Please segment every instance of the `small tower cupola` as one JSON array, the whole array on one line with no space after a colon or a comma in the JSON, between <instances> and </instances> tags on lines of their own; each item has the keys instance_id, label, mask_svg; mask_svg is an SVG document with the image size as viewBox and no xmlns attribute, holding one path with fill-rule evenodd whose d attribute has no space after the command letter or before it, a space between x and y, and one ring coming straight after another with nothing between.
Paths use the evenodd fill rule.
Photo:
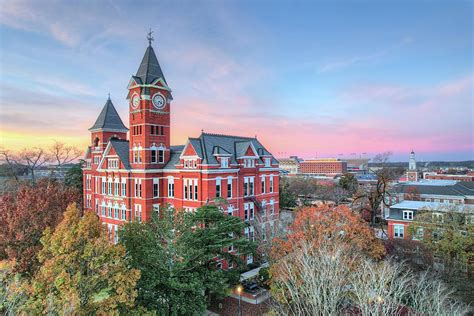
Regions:
<instances>
[{"instance_id":1,"label":"small tower cupola","mask_svg":"<svg viewBox=\"0 0 474 316\"><path fill-rule=\"evenodd\" d=\"M409 163L409 170L414 170L418 169L416 167L416 163L415 154L413 150L412 150L410 154Z\"/></svg>"},{"instance_id":2,"label":"small tower cupola","mask_svg":"<svg viewBox=\"0 0 474 316\"><path fill-rule=\"evenodd\" d=\"M124 124L120 117L111 100L109 96L98 117L93 125L89 130L91 133L91 138L94 150L100 150L104 149L109 139L114 138L122 139L126 139L126 135L128 131L128 129Z\"/></svg>"}]
</instances>

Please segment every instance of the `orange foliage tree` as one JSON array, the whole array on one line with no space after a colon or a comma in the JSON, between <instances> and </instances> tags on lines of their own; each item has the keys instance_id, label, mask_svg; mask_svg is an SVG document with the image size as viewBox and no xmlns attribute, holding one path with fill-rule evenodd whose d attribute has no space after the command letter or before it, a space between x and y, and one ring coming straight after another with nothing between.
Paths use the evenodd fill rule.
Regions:
<instances>
[{"instance_id":1,"label":"orange foliage tree","mask_svg":"<svg viewBox=\"0 0 474 316\"><path fill-rule=\"evenodd\" d=\"M48 227L54 230L55 226L62 220L63 214L68 205L73 202L80 202L80 193L77 189L66 186L58 182L44 180L40 180L36 184L26 183L22 183L17 191L3 194L0 198L0 259L7 258L16 262L15 269L16 272L31 274L35 272L39 265L37 258L37 254L41 248L40 239L44 230Z\"/></svg>"},{"instance_id":2,"label":"orange foliage tree","mask_svg":"<svg viewBox=\"0 0 474 316\"><path fill-rule=\"evenodd\" d=\"M325 205L317 207L304 207L298 210L296 216L294 223L290 226L288 235L283 239L275 239L271 252L271 256L273 260L277 260L287 255L300 246L302 242L308 242L315 247L319 247L324 241L335 241L347 248L359 251L375 259L381 259L385 254L385 249L381 241L376 238L374 232L362 218L348 207L344 205L333 207Z\"/></svg>"}]
</instances>

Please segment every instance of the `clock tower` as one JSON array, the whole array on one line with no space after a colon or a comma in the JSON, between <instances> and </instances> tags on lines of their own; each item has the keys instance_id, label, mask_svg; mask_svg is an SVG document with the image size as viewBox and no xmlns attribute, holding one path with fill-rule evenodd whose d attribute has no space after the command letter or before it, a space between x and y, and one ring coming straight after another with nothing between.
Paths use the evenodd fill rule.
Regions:
<instances>
[{"instance_id":1,"label":"clock tower","mask_svg":"<svg viewBox=\"0 0 474 316\"><path fill-rule=\"evenodd\" d=\"M170 103L172 99L171 90L168 86L153 48L151 44L153 39L151 30L147 38L149 43L136 74L132 77L128 86L129 113L130 131L130 162L133 167L139 169L159 169L164 167L170 158Z\"/></svg>"}]
</instances>

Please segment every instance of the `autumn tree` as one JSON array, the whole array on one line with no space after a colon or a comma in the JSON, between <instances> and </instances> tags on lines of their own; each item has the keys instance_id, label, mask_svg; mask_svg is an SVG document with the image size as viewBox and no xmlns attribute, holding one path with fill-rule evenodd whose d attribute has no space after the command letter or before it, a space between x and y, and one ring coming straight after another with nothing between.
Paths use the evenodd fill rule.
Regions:
<instances>
[{"instance_id":1,"label":"autumn tree","mask_svg":"<svg viewBox=\"0 0 474 316\"><path fill-rule=\"evenodd\" d=\"M54 232L47 227L41 240L43 247L38 256L41 266L33 278L29 298L23 309L30 314L69 314L80 315L125 313L134 307L137 294L135 287L140 276L140 272L135 269L130 269L125 259L125 248L121 245L113 245L110 241L106 230L95 214L88 212L81 218L79 210L75 204L71 204L67 209L63 219Z\"/></svg>"},{"instance_id":2,"label":"autumn tree","mask_svg":"<svg viewBox=\"0 0 474 316\"><path fill-rule=\"evenodd\" d=\"M40 239L44 230L48 227L53 230L62 219L63 213L69 203L80 201L80 194L76 189L64 186L61 183L44 180L40 180L36 184L26 183L22 183L17 192L10 192L3 194L0 198L0 256L15 261L15 271L28 274L35 272L38 266L37 254L41 247Z\"/></svg>"},{"instance_id":3,"label":"autumn tree","mask_svg":"<svg viewBox=\"0 0 474 316\"><path fill-rule=\"evenodd\" d=\"M385 254L385 250L383 245L375 236L374 232L358 214L354 212L348 207L344 205L333 207L324 206L318 207L305 207L298 210L294 222L290 227L289 232L285 239L275 239L271 254L274 261L285 256L300 245L302 240L308 241L316 247L325 240L330 239L336 239L350 249L356 249L374 258L382 258Z\"/></svg>"},{"instance_id":4,"label":"autumn tree","mask_svg":"<svg viewBox=\"0 0 474 316\"><path fill-rule=\"evenodd\" d=\"M211 296L222 297L228 294L229 287L238 280L239 268L245 267L241 255L254 253L255 245L241 235L246 225L240 218L226 215L216 206L207 205L200 208L194 213L177 211L172 208L166 208L161 211L160 216L154 215L151 221L143 223L135 222L126 224L120 234L120 242L126 247L131 266L141 270L142 276L138 284L138 303L150 310L154 310L161 315L189 315L203 312ZM219 262L223 259L234 265L234 269L223 271L219 266Z\"/></svg>"}]
</instances>

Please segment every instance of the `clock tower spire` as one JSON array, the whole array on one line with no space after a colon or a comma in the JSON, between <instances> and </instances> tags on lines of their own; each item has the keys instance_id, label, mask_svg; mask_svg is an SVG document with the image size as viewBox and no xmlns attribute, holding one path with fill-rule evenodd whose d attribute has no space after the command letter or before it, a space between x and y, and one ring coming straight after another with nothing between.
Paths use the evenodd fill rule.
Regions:
<instances>
[{"instance_id":1,"label":"clock tower spire","mask_svg":"<svg viewBox=\"0 0 474 316\"><path fill-rule=\"evenodd\" d=\"M143 169L158 169L164 167L169 160L170 154L170 103L172 99L171 90L168 85L151 43L154 40L151 29L147 36L149 44L136 73L131 79L128 88L129 92L127 98L129 102L131 164L136 168Z\"/></svg>"}]
</instances>

